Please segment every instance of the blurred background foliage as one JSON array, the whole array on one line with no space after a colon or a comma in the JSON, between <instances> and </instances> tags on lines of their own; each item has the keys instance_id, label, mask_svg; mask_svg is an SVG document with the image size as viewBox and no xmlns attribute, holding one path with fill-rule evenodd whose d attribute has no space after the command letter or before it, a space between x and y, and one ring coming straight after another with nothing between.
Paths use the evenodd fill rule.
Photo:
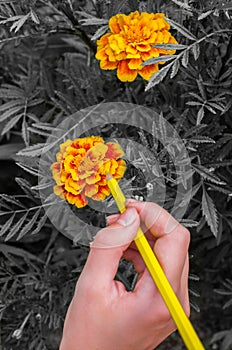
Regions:
<instances>
[{"instance_id":1,"label":"blurred background foliage","mask_svg":"<svg viewBox=\"0 0 232 350\"><path fill-rule=\"evenodd\" d=\"M103 102L128 102L146 106L163 115L175 128L184 141L192 162L193 188L191 201L183 223L190 229L192 235L191 252L190 290L193 322L208 349L232 349L232 255L232 213L231 209L232 185L232 121L231 117L232 93L232 2L224 0L182 0L154 1L122 0L118 1L92 0L49 0L0 1L0 169L0 318L1 322L0 345L3 349L58 350L64 317L73 292L76 280L83 267L88 251L87 247L76 245L60 234L47 219L40 201L37 183L40 150L49 135L62 120L80 109ZM170 68L170 72L154 78L150 87L141 77L132 83L123 83L118 80L114 71L101 71L94 56L96 51L96 39L108 30L107 23L109 18L116 13L129 13L136 10L151 12L162 12L173 21L172 31L179 43L186 46ZM169 187L166 208L175 195L171 161L166 154L160 161ZM134 270L125 262L121 262L117 277L130 289L134 282ZM180 339L175 333L159 349L183 349ZM139 141L147 143L143 134Z\"/></svg>"}]
</instances>

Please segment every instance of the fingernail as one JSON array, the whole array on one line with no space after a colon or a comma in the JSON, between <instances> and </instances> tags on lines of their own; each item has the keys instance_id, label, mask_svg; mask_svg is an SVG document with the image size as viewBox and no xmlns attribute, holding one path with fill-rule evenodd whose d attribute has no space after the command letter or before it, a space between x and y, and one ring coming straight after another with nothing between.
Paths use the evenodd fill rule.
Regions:
<instances>
[{"instance_id":1,"label":"fingernail","mask_svg":"<svg viewBox=\"0 0 232 350\"><path fill-rule=\"evenodd\" d=\"M136 213L137 213L135 209L131 208L132 209L127 209L120 217L120 218L116 221L120 224L124 226L128 226L132 224L135 221L136 217Z\"/></svg>"},{"instance_id":2,"label":"fingernail","mask_svg":"<svg viewBox=\"0 0 232 350\"><path fill-rule=\"evenodd\" d=\"M126 200L126 204L138 202L138 201L132 198L130 198Z\"/></svg>"},{"instance_id":3,"label":"fingernail","mask_svg":"<svg viewBox=\"0 0 232 350\"><path fill-rule=\"evenodd\" d=\"M113 214L108 216L107 215L106 220L106 221L109 226L111 222L114 221L115 221L115 218L116 220L119 215L120 214Z\"/></svg>"}]
</instances>

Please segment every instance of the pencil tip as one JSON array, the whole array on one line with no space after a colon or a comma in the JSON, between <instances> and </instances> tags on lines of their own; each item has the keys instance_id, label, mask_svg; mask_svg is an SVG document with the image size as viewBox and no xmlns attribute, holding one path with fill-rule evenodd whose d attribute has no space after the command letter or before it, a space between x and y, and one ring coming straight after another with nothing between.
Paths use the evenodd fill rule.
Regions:
<instances>
[{"instance_id":1,"label":"pencil tip","mask_svg":"<svg viewBox=\"0 0 232 350\"><path fill-rule=\"evenodd\" d=\"M107 173L106 175L106 179L107 181L112 179L113 177L112 178L111 174Z\"/></svg>"}]
</instances>

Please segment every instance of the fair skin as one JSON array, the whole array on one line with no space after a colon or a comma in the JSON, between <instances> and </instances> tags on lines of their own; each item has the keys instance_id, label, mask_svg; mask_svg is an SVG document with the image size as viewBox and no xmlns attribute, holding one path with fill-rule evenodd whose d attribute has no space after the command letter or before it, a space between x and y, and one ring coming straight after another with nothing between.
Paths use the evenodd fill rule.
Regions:
<instances>
[{"instance_id":1,"label":"fair skin","mask_svg":"<svg viewBox=\"0 0 232 350\"><path fill-rule=\"evenodd\" d=\"M60 350L152 350L156 347L169 335L177 329L138 251L132 242L140 225L149 229L145 234L187 315L189 315L188 276L189 265L188 260L188 249L190 238L189 231L173 219L168 212L153 203L138 202L129 200L126 204L127 208L126 212L120 215L115 215L109 218L108 222L109 226L99 231L94 240L84 269L78 281L73 299L70 305L66 316ZM132 262L139 275L138 281L133 292L128 292L122 283L114 280L121 256Z\"/></svg>"}]
</instances>

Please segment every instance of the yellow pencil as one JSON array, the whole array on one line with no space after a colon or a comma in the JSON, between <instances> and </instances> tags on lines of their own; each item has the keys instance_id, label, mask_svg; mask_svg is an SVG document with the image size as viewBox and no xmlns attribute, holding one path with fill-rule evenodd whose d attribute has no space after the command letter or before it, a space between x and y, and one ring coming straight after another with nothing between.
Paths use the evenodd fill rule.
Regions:
<instances>
[{"instance_id":1,"label":"yellow pencil","mask_svg":"<svg viewBox=\"0 0 232 350\"><path fill-rule=\"evenodd\" d=\"M184 311L169 282L162 269L158 261L145 236L140 227L134 240L134 241L150 273L172 317L183 340L188 350L204 350L204 347L194 329L190 321ZM112 195L114 198L120 212L123 213L126 209L125 205L126 199L124 195L119 186L118 182L109 174L107 174L107 183Z\"/></svg>"}]
</instances>

